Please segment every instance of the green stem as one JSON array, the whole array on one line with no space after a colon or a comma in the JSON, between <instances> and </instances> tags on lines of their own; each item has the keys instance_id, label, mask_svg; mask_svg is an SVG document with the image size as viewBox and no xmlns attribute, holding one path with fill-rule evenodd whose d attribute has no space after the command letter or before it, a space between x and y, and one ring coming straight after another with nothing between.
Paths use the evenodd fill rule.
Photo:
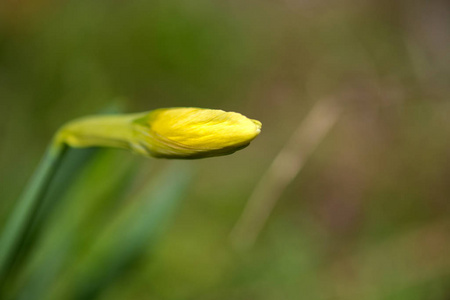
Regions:
<instances>
[{"instance_id":1,"label":"green stem","mask_svg":"<svg viewBox=\"0 0 450 300\"><path fill-rule=\"evenodd\" d=\"M68 146L57 142L53 142L46 152L44 157L37 168L27 186L24 192L18 200L10 217L4 227L0 240L0 284L4 282L14 263L20 251L21 246L31 227L32 222L43 201L47 190L56 172L64 154Z\"/></svg>"}]
</instances>

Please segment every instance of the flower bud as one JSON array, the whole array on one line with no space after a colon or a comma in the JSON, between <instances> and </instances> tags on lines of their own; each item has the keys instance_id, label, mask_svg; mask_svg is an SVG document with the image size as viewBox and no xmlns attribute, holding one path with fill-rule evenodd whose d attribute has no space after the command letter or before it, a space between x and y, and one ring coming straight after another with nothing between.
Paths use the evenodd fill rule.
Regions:
<instances>
[{"instance_id":1,"label":"flower bud","mask_svg":"<svg viewBox=\"0 0 450 300\"><path fill-rule=\"evenodd\" d=\"M260 133L261 125L259 121L249 119L239 113L227 112L220 110L193 108L169 108L165 109L159 109L145 113L113 116L99 116L89 117L73 121L62 128L57 136L57 140L74 147L103 146L125 148L146 156L170 158L200 158L230 154L245 147Z\"/></svg>"}]
</instances>

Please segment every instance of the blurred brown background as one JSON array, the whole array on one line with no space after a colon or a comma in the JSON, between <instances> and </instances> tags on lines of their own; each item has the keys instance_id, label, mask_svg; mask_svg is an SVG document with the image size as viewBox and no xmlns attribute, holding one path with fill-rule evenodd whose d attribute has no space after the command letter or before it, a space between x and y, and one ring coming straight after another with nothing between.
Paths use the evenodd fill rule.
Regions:
<instances>
[{"instance_id":1,"label":"blurred brown background","mask_svg":"<svg viewBox=\"0 0 450 300\"><path fill-rule=\"evenodd\" d=\"M162 107L187 106L214 108L240 112L263 123L262 133L248 148L230 156L185 162L196 169L196 176L173 223L151 255L144 256L134 269L98 297L105 299L450 299L450 3L444 0L412 1L363 0L197 1L190 0L140 1L101 0L97 1L1 0L0 8L0 217L4 220L57 128L70 119L98 112L114 102L122 102L127 112L144 111ZM254 244L244 252L234 248L230 236L258 182L283 148L303 149L292 137L310 111L324 101L333 101L336 119L308 156L298 152L306 160L293 176L278 188L277 200ZM144 173L165 165L166 161L136 157Z\"/></svg>"}]
</instances>

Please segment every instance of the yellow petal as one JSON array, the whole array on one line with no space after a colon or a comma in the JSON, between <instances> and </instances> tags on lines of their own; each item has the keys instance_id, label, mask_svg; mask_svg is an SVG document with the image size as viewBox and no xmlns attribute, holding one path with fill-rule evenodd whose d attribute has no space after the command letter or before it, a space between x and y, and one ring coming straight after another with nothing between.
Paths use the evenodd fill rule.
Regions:
<instances>
[{"instance_id":1,"label":"yellow petal","mask_svg":"<svg viewBox=\"0 0 450 300\"><path fill-rule=\"evenodd\" d=\"M160 136L190 148L201 149L218 149L246 144L252 140L260 133L261 123L257 121L249 119L238 113L219 110L192 108L174 108L170 109L163 109L156 111L149 123L151 130Z\"/></svg>"}]
</instances>

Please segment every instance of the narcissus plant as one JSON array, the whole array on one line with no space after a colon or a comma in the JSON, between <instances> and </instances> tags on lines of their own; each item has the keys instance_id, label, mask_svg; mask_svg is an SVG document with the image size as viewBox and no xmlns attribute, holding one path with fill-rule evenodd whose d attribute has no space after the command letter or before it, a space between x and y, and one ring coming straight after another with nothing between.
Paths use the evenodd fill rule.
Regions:
<instances>
[{"instance_id":1,"label":"narcissus plant","mask_svg":"<svg viewBox=\"0 0 450 300\"><path fill-rule=\"evenodd\" d=\"M47 189L55 175L64 153L68 146L77 148L92 147L113 147L127 149L142 155L156 157L178 159L186 159L203 158L230 154L247 146L261 132L261 122L250 119L238 113L218 110L195 108L166 108L143 113L116 115L105 115L85 117L69 122L58 131L46 154L35 172L23 194L18 200L15 208L0 237L0 285L7 278L12 266L20 253L20 249L40 208Z\"/></svg>"}]
</instances>

